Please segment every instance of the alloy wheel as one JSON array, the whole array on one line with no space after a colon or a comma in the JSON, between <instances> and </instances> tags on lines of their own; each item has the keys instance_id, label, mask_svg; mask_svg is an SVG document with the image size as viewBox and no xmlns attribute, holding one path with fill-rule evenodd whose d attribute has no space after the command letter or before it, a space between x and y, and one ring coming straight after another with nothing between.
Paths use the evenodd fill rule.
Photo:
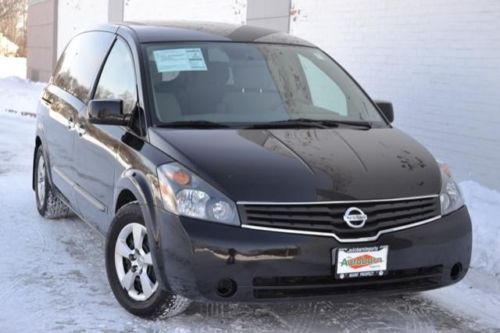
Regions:
<instances>
[{"instance_id":1,"label":"alloy wheel","mask_svg":"<svg viewBox=\"0 0 500 333\"><path fill-rule=\"evenodd\" d=\"M120 232L116 241L115 248L115 266L118 278L122 287L126 290L129 296L136 301L144 301L150 298L154 294L158 287L158 283L155 276L153 267L152 258L147 237L147 230L144 225L137 223L128 223Z\"/></svg>"},{"instance_id":2,"label":"alloy wheel","mask_svg":"<svg viewBox=\"0 0 500 333\"><path fill-rule=\"evenodd\" d=\"M45 194L46 182L46 173L45 162L43 156L41 155L38 162L37 169L37 176L36 180L37 192L37 197L38 203L40 207L43 206L45 198L46 192Z\"/></svg>"}]
</instances>

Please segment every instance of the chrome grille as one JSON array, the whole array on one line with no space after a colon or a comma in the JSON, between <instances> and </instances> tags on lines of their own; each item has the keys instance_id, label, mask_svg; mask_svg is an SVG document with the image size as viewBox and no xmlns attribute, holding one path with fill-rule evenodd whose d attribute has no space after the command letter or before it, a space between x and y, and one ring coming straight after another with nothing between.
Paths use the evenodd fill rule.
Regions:
<instances>
[{"instance_id":1,"label":"chrome grille","mask_svg":"<svg viewBox=\"0 0 500 333\"><path fill-rule=\"evenodd\" d=\"M334 234L343 239L374 237L384 230L402 227L434 218L440 215L440 204L438 195L433 196L385 200L356 201L323 203L291 203L287 204L277 203L249 203L239 204L239 213L244 226L280 229L284 231L299 231ZM364 227L357 229L350 228L343 219L344 214L349 207L356 207L362 210L368 217Z\"/></svg>"}]
</instances>

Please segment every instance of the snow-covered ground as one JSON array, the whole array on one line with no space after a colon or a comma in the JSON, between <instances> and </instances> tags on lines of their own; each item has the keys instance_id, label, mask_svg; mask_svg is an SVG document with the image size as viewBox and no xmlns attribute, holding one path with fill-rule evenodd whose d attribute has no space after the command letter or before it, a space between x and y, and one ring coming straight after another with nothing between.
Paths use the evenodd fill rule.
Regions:
<instances>
[{"instance_id":1,"label":"snow-covered ground","mask_svg":"<svg viewBox=\"0 0 500 333\"><path fill-rule=\"evenodd\" d=\"M500 193L488 189L470 180L460 184L472 217L474 228L474 241L472 266L465 280L454 286L413 296L374 298L344 302L328 302L268 305L216 304L192 304L185 314L168 320L150 321L137 318L124 311L115 300L108 285L104 268L103 237L77 218L52 221L39 218L30 184L35 125L34 113L37 98L43 85L2 74L7 67L0 58L0 210L0 250L2 254L0 277L0 332L77 331L96 331L119 332L125 331L220 332L230 331L263 332L403 331L418 332L443 331L483 331L500 332L500 230L496 216L500 214Z\"/></svg>"}]
</instances>

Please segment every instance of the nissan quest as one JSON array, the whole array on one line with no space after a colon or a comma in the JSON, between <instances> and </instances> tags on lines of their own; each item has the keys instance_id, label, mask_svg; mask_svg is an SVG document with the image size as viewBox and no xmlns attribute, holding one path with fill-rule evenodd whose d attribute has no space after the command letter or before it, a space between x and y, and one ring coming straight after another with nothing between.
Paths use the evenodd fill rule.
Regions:
<instances>
[{"instance_id":1,"label":"nissan quest","mask_svg":"<svg viewBox=\"0 0 500 333\"><path fill-rule=\"evenodd\" d=\"M172 316L185 310L190 302L289 302L410 293L451 285L461 280L469 268L472 242L470 218L459 189L446 165L438 163L422 145L392 125L394 114L391 102L372 100L353 78L330 56L311 43L289 35L257 27L195 22L112 23L79 33L68 44L39 100L32 182L39 214L47 218L62 218L74 213L106 236L105 268L112 292L123 307L135 315L147 317Z\"/></svg>"}]
</instances>

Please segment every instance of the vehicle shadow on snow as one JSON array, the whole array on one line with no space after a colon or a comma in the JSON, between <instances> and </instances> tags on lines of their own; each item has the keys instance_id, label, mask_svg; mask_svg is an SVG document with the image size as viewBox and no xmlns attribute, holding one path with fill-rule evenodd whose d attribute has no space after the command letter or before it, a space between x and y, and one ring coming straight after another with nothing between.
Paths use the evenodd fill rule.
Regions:
<instances>
[{"instance_id":1,"label":"vehicle shadow on snow","mask_svg":"<svg viewBox=\"0 0 500 333\"><path fill-rule=\"evenodd\" d=\"M470 322L445 311L418 294L404 296L356 298L351 300L311 302L282 303L265 305L198 303L193 303L184 314L168 320L173 324L184 326L182 322L190 322L189 330L198 331L229 331L235 330L267 332L285 331L289 332L354 331L382 331L386 330L429 331L457 330L475 331L474 326L470 326Z\"/></svg>"}]
</instances>

